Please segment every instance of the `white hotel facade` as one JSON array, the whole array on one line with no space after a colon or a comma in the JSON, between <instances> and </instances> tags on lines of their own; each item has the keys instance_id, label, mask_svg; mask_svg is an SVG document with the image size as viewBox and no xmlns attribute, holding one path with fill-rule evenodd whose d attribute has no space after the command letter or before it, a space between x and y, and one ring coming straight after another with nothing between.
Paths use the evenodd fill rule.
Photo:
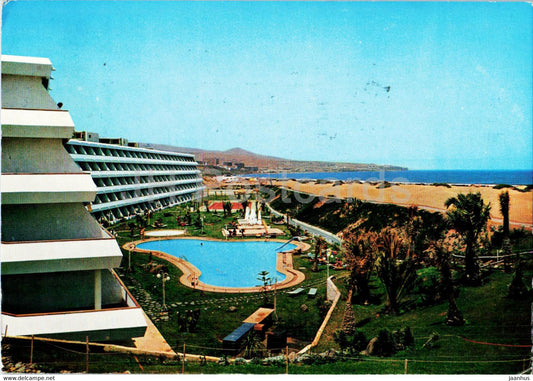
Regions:
<instances>
[{"instance_id":1,"label":"white hotel facade","mask_svg":"<svg viewBox=\"0 0 533 381\"><path fill-rule=\"evenodd\" d=\"M193 156L123 146L71 139L74 135L74 124L68 111L60 109L48 93L53 68L49 59L2 55L2 103L1 116L2 140L0 189L1 193L1 274L2 303L1 332L9 336L30 335L94 341L127 341L144 335L147 325L143 311L112 269L120 266L122 253L114 237L99 224L89 210L97 217L110 216L114 219L131 216L135 209L157 209L190 200L203 187Z\"/></svg>"},{"instance_id":2,"label":"white hotel facade","mask_svg":"<svg viewBox=\"0 0 533 381\"><path fill-rule=\"evenodd\" d=\"M105 219L111 222L135 216L135 212L155 211L200 198L204 188L201 175L193 155L133 147L128 146L122 139L115 139L118 143L122 140L122 144L110 144L102 143L96 134L83 132L77 134L78 138L71 140L64 146L72 158L83 171L89 172L98 188L96 197L89 208L93 215L100 221ZM88 136L94 136L93 141L88 141Z\"/></svg>"}]
</instances>

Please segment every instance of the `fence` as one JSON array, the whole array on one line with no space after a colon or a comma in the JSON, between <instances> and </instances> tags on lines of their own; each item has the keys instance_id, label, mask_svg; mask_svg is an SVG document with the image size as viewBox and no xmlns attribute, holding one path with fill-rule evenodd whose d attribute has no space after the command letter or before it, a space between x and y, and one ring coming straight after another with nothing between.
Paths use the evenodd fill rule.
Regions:
<instances>
[{"instance_id":1,"label":"fence","mask_svg":"<svg viewBox=\"0 0 533 381\"><path fill-rule=\"evenodd\" d=\"M373 369L381 369L387 373L393 372L398 374L431 373L440 374L445 366L462 366L463 370L475 365L488 366L488 370L510 364L512 373L531 374L531 358L516 355L512 358L501 355L494 359L468 357L460 356L449 358L445 356L435 356L435 358L386 358L340 355L335 358L328 358L315 354L307 355L289 354L289 347L282 348L279 356L256 360L232 359L186 354L185 350L190 347L197 350L204 347L182 345L183 352L171 356L153 353L129 351L123 353L120 348L103 344L27 337L4 337L3 344L8 346L17 344L17 359L10 362L6 360L15 349L3 350L4 375L10 372L35 372L50 369L50 373L68 372L75 373L113 373L117 372L138 373L203 373L202 368L210 362L219 362L217 366L226 367L214 371L214 373L247 373L247 367L237 368L233 366L249 364L276 367L275 373L290 373L301 374L303 365L317 365L340 361L339 364L350 364L350 375L359 369L362 375L369 366ZM320 368L313 368L317 374ZM265 369L265 373L273 373L271 371ZM43 352L49 357L42 357Z\"/></svg>"}]
</instances>

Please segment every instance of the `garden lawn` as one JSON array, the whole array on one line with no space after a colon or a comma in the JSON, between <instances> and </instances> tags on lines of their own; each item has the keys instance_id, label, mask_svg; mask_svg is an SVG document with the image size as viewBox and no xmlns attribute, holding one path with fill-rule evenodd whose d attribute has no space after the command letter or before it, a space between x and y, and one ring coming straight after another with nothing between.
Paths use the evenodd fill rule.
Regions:
<instances>
[{"instance_id":1,"label":"garden lawn","mask_svg":"<svg viewBox=\"0 0 533 381\"><path fill-rule=\"evenodd\" d=\"M448 306L447 302L425 307L418 307L397 316L379 314L385 304L373 305L353 305L356 321L361 324L358 329L364 333L368 340L376 336L381 329L396 330L409 325L415 339L414 348L398 352L390 358L383 358L352 356L364 362L368 373L397 373L398 367L403 372L406 358L408 361L408 373L437 374L517 374L531 365L526 359L531 357L530 347L510 347L498 345L480 344L484 343L531 346L531 300L511 300L505 297L512 276L499 271L493 271L487 278L487 283L479 287L461 288L457 304L466 321L465 326L453 327L445 326L444 321ZM329 324L325 335L314 352L318 353L330 347L339 348L332 339L331 334L342 325L345 303L343 299ZM432 349L422 347L432 333L437 333L439 337ZM382 293L379 282L374 279L374 293ZM528 270L524 277L527 284L531 278L532 271ZM465 339L479 342L474 343Z\"/></svg>"}]
</instances>

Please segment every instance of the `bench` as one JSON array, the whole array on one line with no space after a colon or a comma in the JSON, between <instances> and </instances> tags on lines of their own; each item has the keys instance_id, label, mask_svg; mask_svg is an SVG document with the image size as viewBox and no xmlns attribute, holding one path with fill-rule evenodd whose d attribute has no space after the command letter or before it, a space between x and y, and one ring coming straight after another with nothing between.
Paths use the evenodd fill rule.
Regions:
<instances>
[{"instance_id":1,"label":"bench","mask_svg":"<svg viewBox=\"0 0 533 381\"><path fill-rule=\"evenodd\" d=\"M298 295L304 291L304 289L302 288L298 288L298 289L291 291L287 293L290 296L294 296Z\"/></svg>"}]
</instances>

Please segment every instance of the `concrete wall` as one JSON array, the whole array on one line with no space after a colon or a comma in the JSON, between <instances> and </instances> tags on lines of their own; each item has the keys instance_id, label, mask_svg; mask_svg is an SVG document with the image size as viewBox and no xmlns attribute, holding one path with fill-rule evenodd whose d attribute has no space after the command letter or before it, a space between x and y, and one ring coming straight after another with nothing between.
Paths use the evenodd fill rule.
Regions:
<instances>
[{"instance_id":1,"label":"concrete wall","mask_svg":"<svg viewBox=\"0 0 533 381\"><path fill-rule=\"evenodd\" d=\"M68 203L66 204L36 204L14 205L2 205L2 212L1 237L2 241L28 241L71 239L92 238L103 238L107 236L95 219L90 215L81 203Z\"/></svg>"},{"instance_id":2,"label":"concrete wall","mask_svg":"<svg viewBox=\"0 0 533 381\"><path fill-rule=\"evenodd\" d=\"M2 137L2 173L78 173L82 172L63 146L61 139L10 138Z\"/></svg>"},{"instance_id":3,"label":"concrete wall","mask_svg":"<svg viewBox=\"0 0 533 381\"><path fill-rule=\"evenodd\" d=\"M289 224L293 226L299 227L304 230L306 230L310 233L315 236L320 236L325 239L329 243L342 245L342 239L332 233L320 228L306 223L293 218L289 218ZM267 203L266 205L269 209L272 214L279 217L280 216L285 218L285 222L287 220L287 216L279 212L274 209Z\"/></svg>"},{"instance_id":4,"label":"concrete wall","mask_svg":"<svg viewBox=\"0 0 533 381\"><path fill-rule=\"evenodd\" d=\"M2 77L2 108L46 109L58 109L57 104L48 93L44 86L43 86L41 77L7 75L3 74Z\"/></svg>"},{"instance_id":5,"label":"concrete wall","mask_svg":"<svg viewBox=\"0 0 533 381\"><path fill-rule=\"evenodd\" d=\"M26 313L38 313L64 311L80 309L94 309L94 271L78 271L74 272L67 272L21 275L2 275L2 311L19 314ZM122 301L122 289L110 271L102 270L102 305L118 303Z\"/></svg>"}]
</instances>

